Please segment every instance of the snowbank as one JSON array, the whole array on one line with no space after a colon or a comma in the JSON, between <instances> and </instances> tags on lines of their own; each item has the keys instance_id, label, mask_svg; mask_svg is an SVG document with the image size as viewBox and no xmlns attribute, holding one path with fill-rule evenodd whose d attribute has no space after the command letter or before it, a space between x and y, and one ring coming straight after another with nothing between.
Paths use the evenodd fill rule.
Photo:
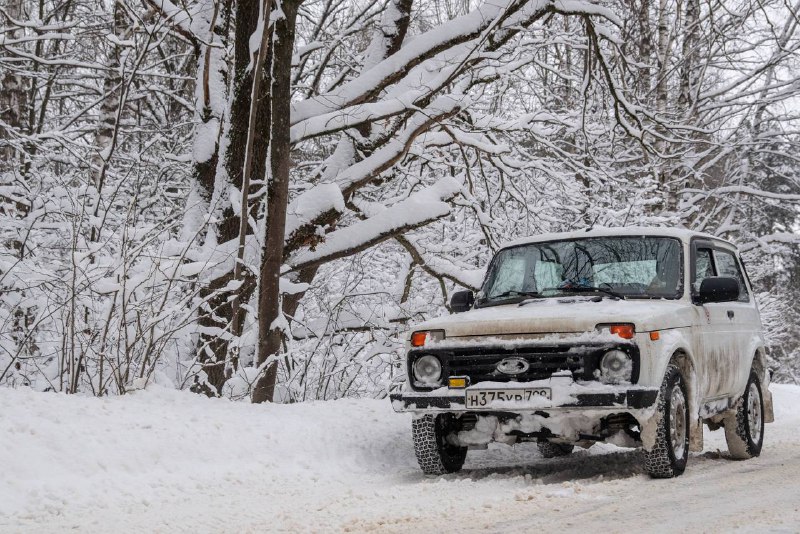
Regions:
<instances>
[{"instance_id":1,"label":"snowbank","mask_svg":"<svg viewBox=\"0 0 800 534\"><path fill-rule=\"evenodd\" d=\"M360 482L402 470L412 473L415 466L406 420L391 413L388 401L346 401L258 406L206 398L172 390L156 388L128 396L103 399L71 397L20 390L0 389L0 422L2 479L0 483L0 531L40 521L100 529L109 526L126 528L126 521L107 523L113 518L151 512L191 499L185 505L205 521L207 512L220 518L206 525L212 530L225 527L225 505L232 487L242 494L254 492L254 503L263 502L251 512L266 519L301 495L316 494L321 500L359 486ZM127 517L146 528L184 526L172 523L172 517ZM89 516L98 514L96 523Z\"/></svg>"},{"instance_id":2,"label":"snowbank","mask_svg":"<svg viewBox=\"0 0 800 534\"><path fill-rule=\"evenodd\" d=\"M564 459L542 460L532 445L471 452L463 473L440 478L425 478L417 469L410 437L410 416L392 413L388 401L365 400L258 406L202 397L166 389L154 388L122 397L95 399L0 388L0 532L25 532L76 529L83 532L174 531L210 532L275 531L417 531L444 526L443 520L474 516L476 523L460 523L464 530L497 525L497 513L508 519L522 520L521 511L553 512L552 499L585 505L588 499L612 500L616 490L630 496L638 485L656 484L640 473L638 453L602 444ZM711 461L709 453L693 456L684 478L663 482L665 488L718 470L723 477L731 471L795 449L800 418L800 387L774 385L777 422L767 428L764 455L750 462ZM722 432L707 433L706 451L725 450ZM606 478L624 485L619 488L598 482Z\"/></svg>"}]
</instances>

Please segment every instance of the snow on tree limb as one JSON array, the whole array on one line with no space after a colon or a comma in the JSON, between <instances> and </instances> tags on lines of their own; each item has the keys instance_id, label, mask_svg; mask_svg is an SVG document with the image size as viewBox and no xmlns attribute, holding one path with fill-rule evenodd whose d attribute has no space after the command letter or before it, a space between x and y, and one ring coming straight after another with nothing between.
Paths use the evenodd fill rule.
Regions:
<instances>
[{"instance_id":1,"label":"snow on tree limb","mask_svg":"<svg viewBox=\"0 0 800 534\"><path fill-rule=\"evenodd\" d=\"M143 0L151 7L158 12L166 19L168 24L179 34L196 46L200 45L204 40L201 35L208 29L197 23L202 21L205 15L202 8L207 7L200 3L196 4L189 9L179 6L168 0Z\"/></svg>"},{"instance_id":2,"label":"snow on tree limb","mask_svg":"<svg viewBox=\"0 0 800 534\"><path fill-rule=\"evenodd\" d=\"M287 261L291 271L297 271L357 253L395 236L450 214L450 206L447 202L461 190L462 185L454 178L443 178L433 185L411 194L408 198L366 219L327 234L324 242L312 250L302 251Z\"/></svg>"},{"instance_id":3,"label":"snow on tree limb","mask_svg":"<svg viewBox=\"0 0 800 534\"><path fill-rule=\"evenodd\" d=\"M292 126L292 142L296 143L309 138L332 133L348 128L352 128L368 122L375 122L408 111L418 109L417 104L423 99L428 98L446 84L458 70L458 65L451 65L439 70L436 75L426 79L425 83L409 88L404 87L399 91L392 91L378 102L359 104L309 118L297 123Z\"/></svg>"},{"instance_id":4,"label":"snow on tree limb","mask_svg":"<svg viewBox=\"0 0 800 534\"><path fill-rule=\"evenodd\" d=\"M311 223L319 216L331 210L340 213L344 211L345 205L341 191L337 185L332 183L322 183L304 192L293 200L287 208L287 217L285 234L288 241L303 225Z\"/></svg>"},{"instance_id":5,"label":"snow on tree limb","mask_svg":"<svg viewBox=\"0 0 800 534\"><path fill-rule=\"evenodd\" d=\"M703 191L695 189L685 189L684 192L689 193L695 193L694 197L687 199L687 203L692 204L696 203L708 197L713 196L740 194L776 200L782 200L794 202L800 202L800 194L792 194L778 193L770 191L761 190L748 186L722 186L707 191Z\"/></svg>"},{"instance_id":6,"label":"snow on tree limb","mask_svg":"<svg viewBox=\"0 0 800 534\"><path fill-rule=\"evenodd\" d=\"M528 3L523 0L492 0L483 3L470 13L453 19L415 38L403 46L399 51L351 81L332 91L293 105L292 119L293 123L366 101L387 86L398 80L418 64L441 51L479 36L485 29L509 16ZM549 1L539 0L537 4L542 11L549 5Z\"/></svg>"},{"instance_id":7,"label":"snow on tree limb","mask_svg":"<svg viewBox=\"0 0 800 534\"><path fill-rule=\"evenodd\" d=\"M484 269L473 269L461 267L444 258L439 256L426 254L423 248L414 237L407 235L398 235L395 238L406 250L414 260L414 262L429 274L435 278L446 279L469 289L476 290L480 287L484 274Z\"/></svg>"},{"instance_id":8,"label":"snow on tree limb","mask_svg":"<svg viewBox=\"0 0 800 534\"><path fill-rule=\"evenodd\" d=\"M356 189L390 167L404 155L418 135L427 130L431 125L435 124L457 112L461 106L460 101L450 96L443 96L436 99L423 111L417 112L407 122L406 126L382 147L369 157L353 165L342 172L336 177L336 181L340 186L346 197Z\"/></svg>"},{"instance_id":9,"label":"snow on tree limb","mask_svg":"<svg viewBox=\"0 0 800 534\"><path fill-rule=\"evenodd\" d=\"M740 253L744 253L760 247L769 253L773 253L774 249L773 244L794 245L800 244L800 234L794 233L783 232L764 236L757 237L755 242L745 243L739 246Z\"/></svg>"}]
</instances>

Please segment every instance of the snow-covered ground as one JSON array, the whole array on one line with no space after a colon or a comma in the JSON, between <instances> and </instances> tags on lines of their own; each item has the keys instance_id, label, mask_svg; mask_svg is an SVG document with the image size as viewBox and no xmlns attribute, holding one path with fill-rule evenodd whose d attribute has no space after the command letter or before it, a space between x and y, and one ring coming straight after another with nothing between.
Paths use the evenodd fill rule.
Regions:
<instances>
[{"instance_id":1,"label":"snow-covered ground","mask_svg":"<svg viewBox=\"0 0 800 534\"><path fill-rule=\"evenodd\" d=\"M253 406L157 388L117 398L99 400L0 388L0 532L280 532L332 531L363 532L520 531L524 529L626 531L631 529L711 532L748 531L799 531L800 523L800 387L773 385L777 422L768 426L762 457L739 463L726 458L723 432L706 433L706 451L692 456L685 476L670 480L651 480L642 474L638 452L602 444L555 461L541 459L534 444L470 452L464 472L440 478L425 478L417 469L410 438L410 416L392 413L388 401L363 400L285 405Z\"/></svg>"}]
</instances>

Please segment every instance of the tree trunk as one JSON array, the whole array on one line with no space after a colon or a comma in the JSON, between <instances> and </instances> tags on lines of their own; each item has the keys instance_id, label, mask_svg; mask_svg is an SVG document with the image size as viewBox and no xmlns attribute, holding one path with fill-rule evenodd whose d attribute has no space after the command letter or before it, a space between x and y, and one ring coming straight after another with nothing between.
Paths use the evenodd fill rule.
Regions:
<instances>
[{"instance_id":1,"label":"tree trunk","mask_svg":"<svg viewBox=\"0 0 800 534\"><path fill-rule=\"evenodd\" d=\"M243 185L245 150L250 123L251 97L254 68L248 68L252 60L248 41L256 29L260 18L260 0L243 0L237 3L234 45L234 82L228 132L227 148L224 155L224 173L227 181L241 191ZM225 288L235 278L232 270L211 281L201 293L202 297L208 299L207 308L198 321L201 326L223 328L236 337L240 336L245 312L242 308L231 305L234 298L238 298L239 302L247 302L257 286L255 274L245 269L241 276L241 286L234 292ZM228 367L229 341L227 337L213 334L201 334L199 358L212 390L202 385L195 389L210 395L218 394L233 369ZM257 134L253 142L251 174L258 179L264 177L266 172L266 160L270 139L270 105L256 106L253 128ZM216 229L218 243L224 243L238 239L241 223L239 216L235 213L229 203L223 211L221 220ZM261 83L257 99L262 103L270 102L270 83ZM260 69L268 77L271 56L271 49ZM258 209L257 202L245 208L255 217ZM245 224L247 235L253 234L253 229ZM205 178L206 187L214 187L209 179Z\"/></svg>"},{"instance_id":2,"label":"tree trunk","mask_svg":"<svg viewBox=\"0 0 800 534\"><path fill-rule=\"evenodd\" d=\"M284 118L285 124L273 124L273 141L271 156L273 168L273 180L280 176L278 172L285 173L286 180L278 194L283 194L280 234L274 227L269 215L276 213L271 202L267 206L267 239L265 243L261 272L261 288L259 292L259 343L258 364L262 365L272 356L273 361L266 367L253 392L253 402L271 402L274 398L278 367L277 357L285 338L284 331L275 327L274 321L282 313L291 316L295 315L303 293L288 296L280 304L279 271L284 258L296 248L300 248L305 241L301 239L294 243L284 243L284 233L286 218L286 207L288 203L289 153L289 97L284 103L277 103L281 110L273 103L274 116ZM392 0L382 18L380 26L373 37L364 61L364 69L370 68L399 50L408 30L413 0ZM283 59L277 57L273 68L274 84L286 75L285 89L288 95L291 56L289 52L294 40L294 19L297 13L297 6L293 3L292 14L291 42L287 43ZM316 275L318 267L300 270L296 282L311 283ZM347 135L342 135L339 143L353 143L352 139ZM283 39L279 32L277 36L276 53ZM274 185L269 188L270 201L274 199ZM370 130L366 127L358 132L367 137ZM330 214L334 219L326 223L332 226L335 222L336 214ZM278 139L284 139L285 145L277 144ZM272 91L277 99L277 87ZM280 240L280 255L276 245ZM280 68L286 69L285 73L279 72ZM279 26L276 31L284 31ZM286 63L279 67L281 61ZM269 257L270 265L266 264Z\"/></svg>"},{"instance_id":3,"label":"tree trunk","mask_svg":"<svg viewBox=\"0 0 800 534\"><path fill-rule=\"evenodd\" d=\"M124 106L124 93L121 63L122 57L122 47L116 43L111 43L108 55L106 75L103 86L103 92L105 96L100 106L98 121L94 142L94 150L91 160L91 183L95 186L97 196L93 214L95 221L99 220L101 205L102 193L111 157L116 145L119 122ZM127 41L133 33L133 29L124 5L119 0L113 3L112 17L113 25L113 34L120 41ZM94 223L90 231L90 242L97 242L100 238L100 228Z\"/></svg>"},{"instance_id":4,"label":"tree trunk","mask_svg":"<svg viewBox=\"0 0 800 534\"><path fill-rule=\"evenodd\" d=\"M5 124L11 129L23 130L23 120L27 114L27 94L23 77L11 69L0 75L0 127L0 171L11 170L17 158L16 151L12 142L13 136L11 131L6 130ZM22 0L8 0L6 11L8 17L17 20L23 20L27 18L23 16ZM17 30L12 29L4 34L5 38L12 41L19 36Z\"/></svg>"},{"instance_id":5,"label":"tree trunk","mask_svg":"<svg viewBox=\"0 0 800 534\"><path fill-rule=\"evenodd\" d=\"M650 0L642 0L637 22L638 30L640 60L645 66L640 69L637 81L639 95L643 96L649 93L651 86L651 70L649 65L652 60L652 47L650 25Z\"/></svg>"},{"instance_id":6,"label":"tree trunk","mask_svg":"<svg viewBox=\"0 0 800 534\"><path fill-rule=\"evenodd\" d=\"M210 23L208 44L198 45L198 78L196 82L200 89L201 95L195 105L200 115L200 125L197 133L203 139L196 139L195 143L207 143L212 132L216 130L216 141L210 153L205 153L206 148L195 146L195 161L193 171L194 180L199 187L204 200L209 201L213 194L219 155L220 122L224 110L212 105L212 91L220 87L212 87L212 80L219 81L221 86L226 86L223 51L216 50L210 44L216 44L223 50L228 46L228 34L233 0L211 0L213 7Z\"/></svg>"},{"instance_id":7,"label":"tree trunk","mask_svg":"<svg viewBox=\"0 0 800 534\"><path fill-rule=\"evenodd\" d=\"M266 234L262 252L258 301L259 322L259 334L257 362L259 367L264 366L254 388L252 400L256 403L273 400L277 373L277 356L280 351L284 335L280 319L282 315L280 299L280 271L283 260L287 206L289 195L289 175L291 160L290 127L291 81L292 58L298 2L285 1L281 3L284 16L275 21L274 32L271 99L272 119L270 154L271 174L268 178L267 195Z\"/></svg>"},{"instance_id":8,"label":"tree trunk","mask_svg":"<svg viewBox=\"0 0 800 534\"><path fill-rule=\"evenodd\" d=\"M668 25L668 0L659 0L659 9L657 27L657 49L659 68L655 92L657 116L663 121L667 110L668 98L669 38L670 29ZM658 174L658 181L662 196L662 208L667 209L672 205L672 194L668 182L670 173L663 162L659 165ZM658 138L655 144L661 158L665 156L668 148L667 143L663 138ZM659 128L661 135L665 135L663 128Z\"/></svg>"},{"instance_id":9,"label":"tree trunk","mask_svg":"<svg viewBox=\"0 0 800 534\"><path fill-rule=\"evenodd\" d=\"M686 124L694 125L697 121L696 104L695 100L698 88L698 80L699 32L700 0L685 0L683 22L682 60L680 76L680 85L678 99L678 108L682 113ZM684 174L680 187L702 187L702 180L692 173ZM697 133L690 133L688 135L699 140ZM702 147L698 147L697 152L702 151ZM673 202L677 205L677 198ZM677 169L673 173L678 174ZM678 180L682 176L676 176Z\"/></svg>"},{"instance_id":10,"label":"tree trunk","mask_svg":"<svg viewBox=\"0 0 800 534\"><path fill-rule=\"evenodd\" d=\"M697 80L699 33L699 25L700 7L699 0L685 0L685 11L683 19L682 65L681 67L680 88L678 104L680 109L685 112L685 117L693 123L692 118L694 102L694 94L697 89Z\"/></svg>"}]
</instances>

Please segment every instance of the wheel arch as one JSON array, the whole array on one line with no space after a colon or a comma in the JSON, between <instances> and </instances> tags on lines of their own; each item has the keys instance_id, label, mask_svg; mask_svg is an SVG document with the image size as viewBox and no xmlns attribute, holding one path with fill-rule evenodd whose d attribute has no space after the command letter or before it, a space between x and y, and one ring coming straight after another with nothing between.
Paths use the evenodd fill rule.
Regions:
<instances>
[{"instance_id":1,"label":"wheel arch","mask_svg":"<svg viewBox=\"0 0 800 534\"><path fill-rule=\"evenodd\" d=\"M679 370L686 389L689 417L690 451L694 452L701 451L703 447L703 428L702 421L699 416L699 404L698 377L695 363L688 349L682 346L672 347L672 352L668 360L666 358L660 371L662 383L670 365L675 365ZM655 412L647 421L642 424L642 441L646 451L654 444L656 424L659 414Z\"/></svg>"},{"instance_id":2,"label":"wheel arch","mask_svg":"<svg viewBox=\"0 0 800 534\"><path fill-rule=\"evenodd\" d=\"M755 372L762 384L769 384L768 366L765 348L760 346L755 349L751 363L751 371Z\"/></svg>"},{"instance_id":3,"label":"wheel arch","mask_svg":"<svg viewBox=\"0 0 800 534\"><path fill-rule=\"evenodd\" d=\"M760 345L755 351L753 357L750 367L750 371L755 373L761 385L761 392L764 405L764 422L769 423L774 422L774 409L772 395L769 388L771 381L765 347Z\"/></svg>"},{"instance_id":4,"label":"wheel arch","mask_svg":"<svg viewBox=\"0 0 800 534\"><path fill-rule=\"evenodd\" d=\"M679 370L683 379L686 389L689 413L690 451L695 452L703 451L703 424L700 415L700 394L698 388L698 376L695 363L688 351L682 348L675 350L670 359L668 365L675 365Z\"/></svg>"}]
</instances>

